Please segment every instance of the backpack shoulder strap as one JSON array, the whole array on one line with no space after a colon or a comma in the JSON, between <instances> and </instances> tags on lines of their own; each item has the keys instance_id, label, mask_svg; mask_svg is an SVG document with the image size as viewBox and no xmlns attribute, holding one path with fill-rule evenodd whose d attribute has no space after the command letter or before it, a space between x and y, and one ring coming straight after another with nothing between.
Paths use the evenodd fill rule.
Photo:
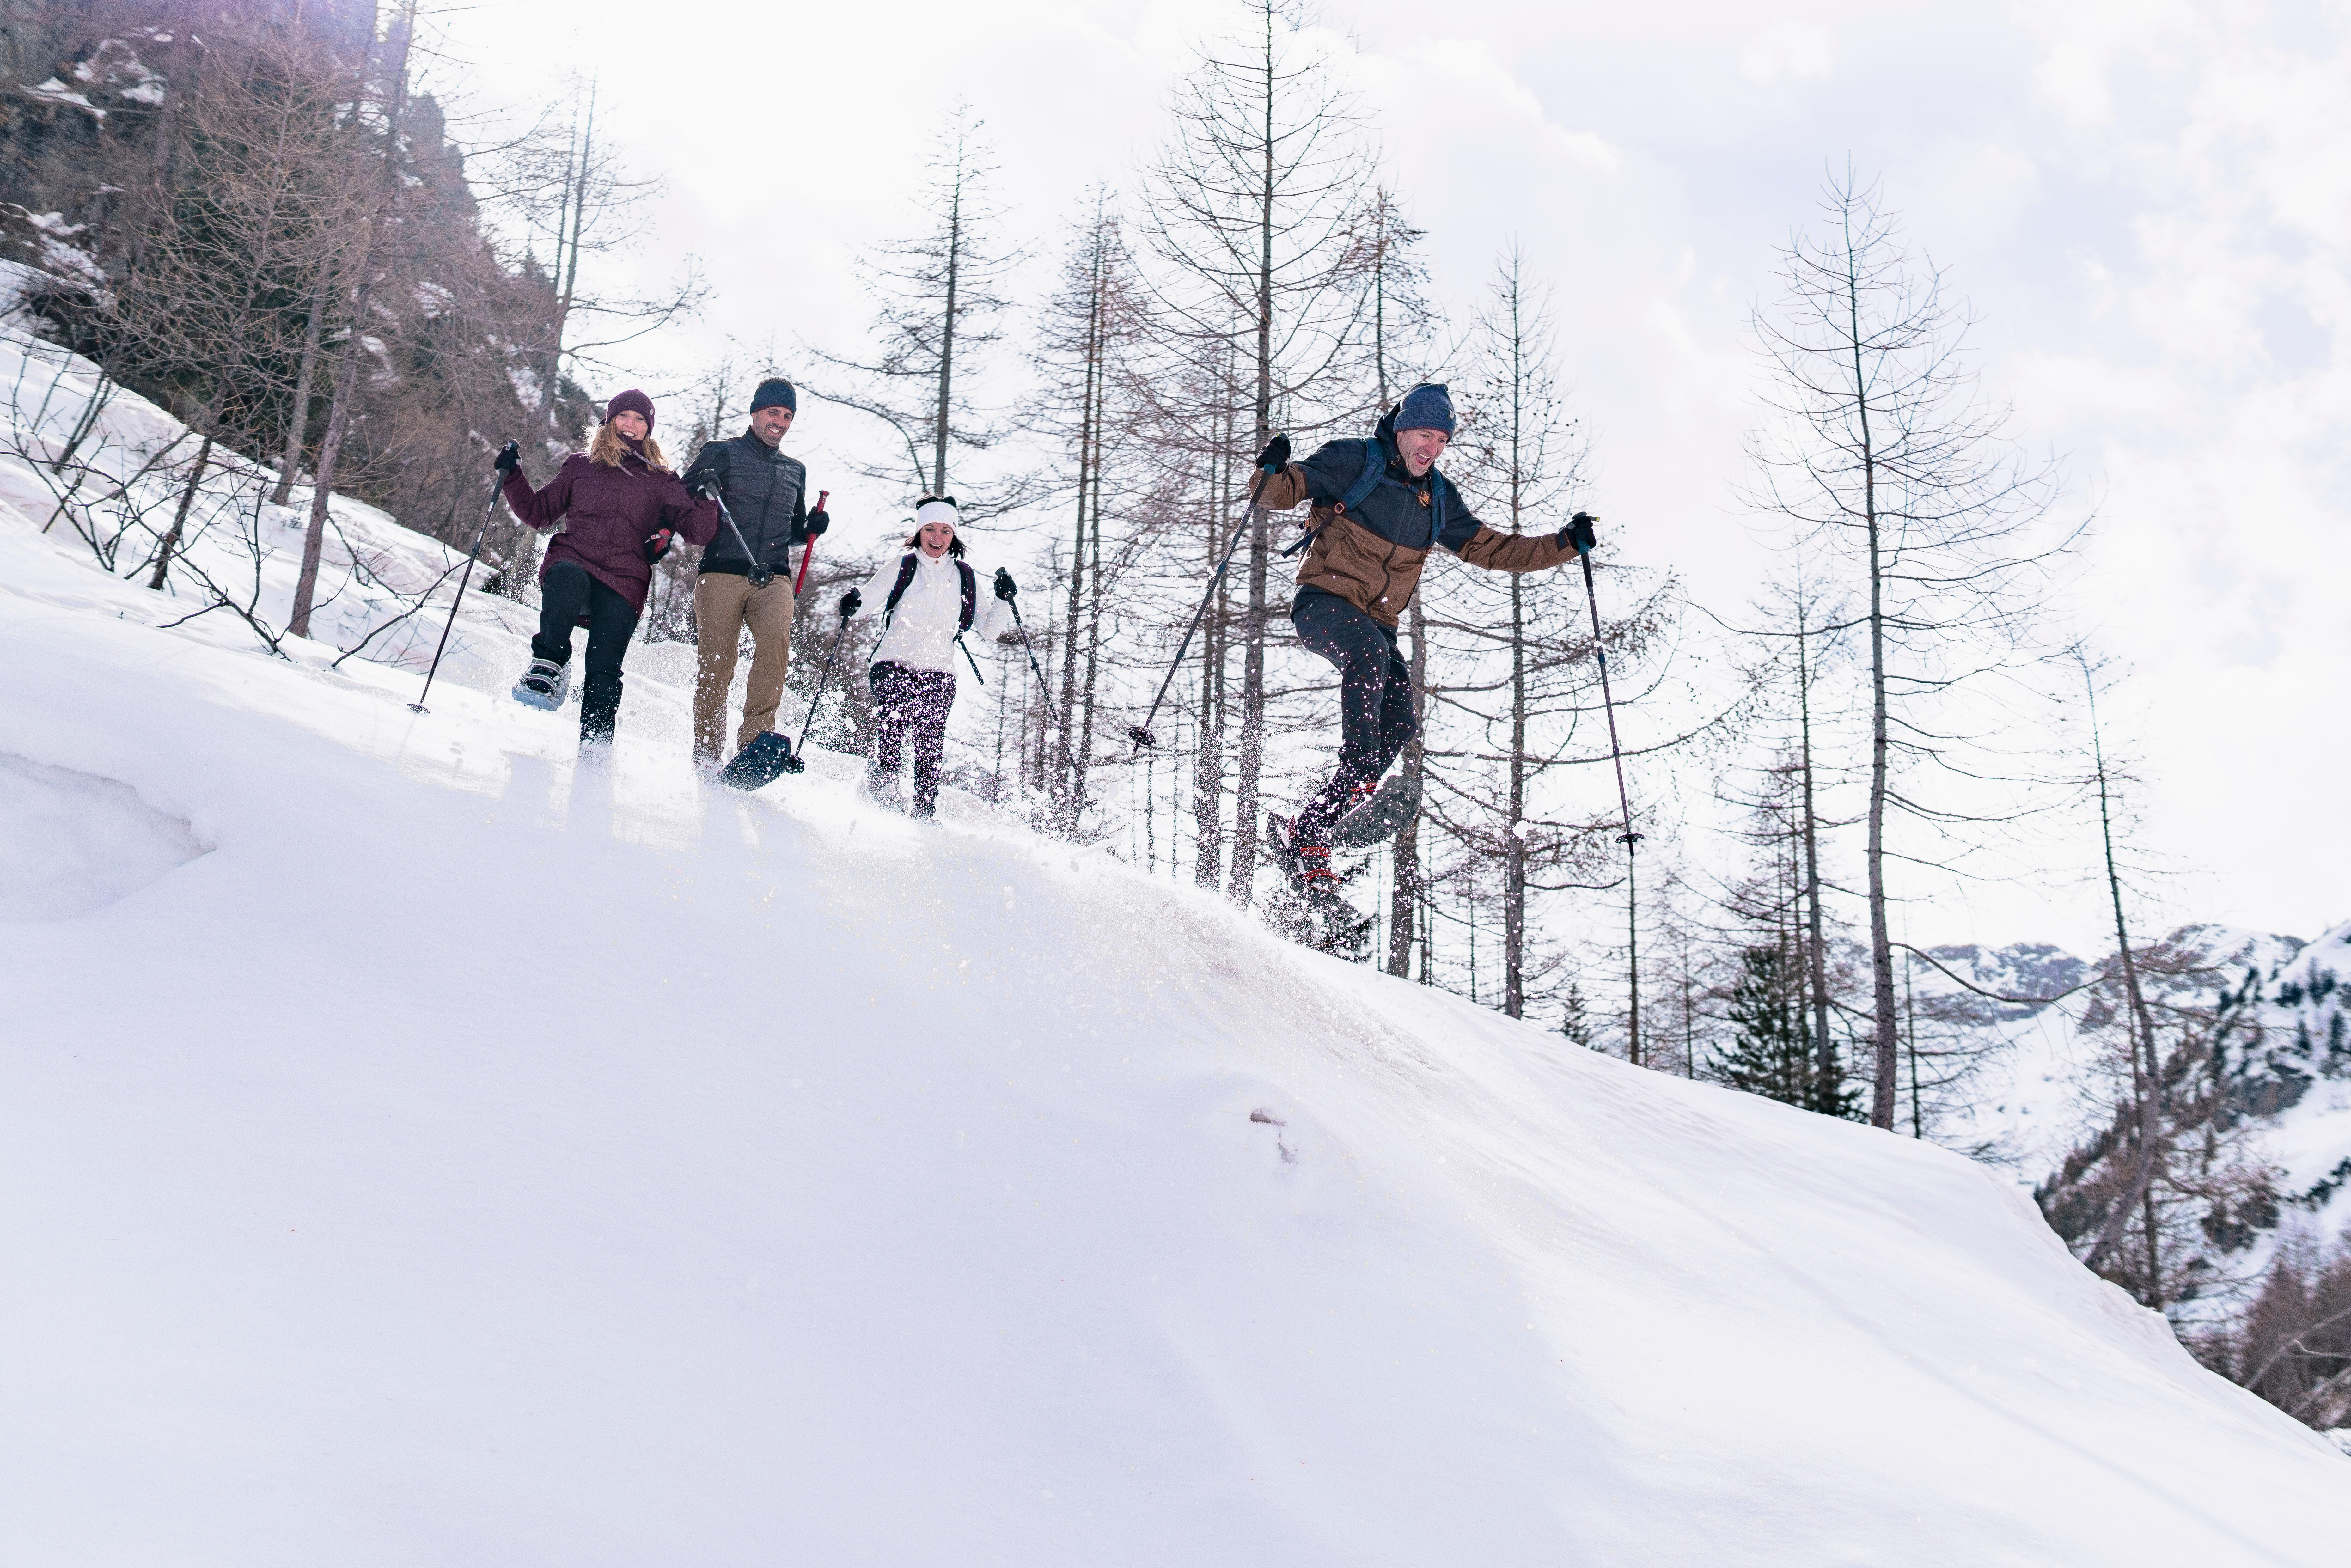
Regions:
<instances>
[{"instance_id":1,"label":"backpack shoulder strap","mask_svg":"<svg viewBox=\"0 0 2351 1568\"><path fill-rule=\"evenodd\" d=\"M1374 437L1362 442L1364 452L1364 465L1360 476L1340 500L1337 508L1342 514L1358 509L1378 486L1385 465L1384 450L1379 440Z\"/></svg>"},{"instance_id":2,"label":"backpack shoulder strap","mask_svg":"<svg viewBox=\"0 0 2351 1568\"><path fill-rule=\"evenodd\" d=\"M966 561L958 559L956 562L961 583L961 601L958 636L970 630L975 621L977 603L977 580L975 570Z\"/></svg>"},{"instance_id":3,"label":"backpack shoulder strap","mask_svg":"<svg viewBox=\"0 0 2351 1568\"><path fill-rule=\"evenodd\" d=\"M914 579L916 568L916 557L910 551L903 557L895 581L885 601L885 622L893 615L895 609Z\"/></svg>"}]
</instances>

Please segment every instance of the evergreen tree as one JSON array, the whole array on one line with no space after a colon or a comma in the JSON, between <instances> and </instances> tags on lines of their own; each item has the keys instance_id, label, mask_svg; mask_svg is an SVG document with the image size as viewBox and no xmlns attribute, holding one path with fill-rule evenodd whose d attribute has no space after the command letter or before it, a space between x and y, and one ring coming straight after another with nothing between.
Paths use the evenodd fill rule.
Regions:
<instances>
[{"instance_id":1,"label":"evergreen tree","mask_svg":"<svg viewBox=\"0 0 2351 1568\"><path fill-rule=\"evenodd\" d=\"M1741 954L1741 971L1730 992L1727 1011L1735 1031L1731 1048L1717 1056L1711 1074L1728 1086L1828 1115L1850 1120L1858 1116L1858 1096L1832 1058L1833 1072L1824 1075L1803 1019L1805 995L1800 958L1791 944L1750 946Z\"/></svg>"},{"instance_id":2,"label":"evergreen tree","mask_svg":"<svg viewBox=\"0 0 2351 1568\"><path fill-rule=\"evenodd\" d=\"M1593 1039L1586 1002L1579 982L1571 981L1563 1003L1563 1016L1561 1032L1571 1043L1588 1049L1593 1048Z\"/></svg>"}]
</instances>

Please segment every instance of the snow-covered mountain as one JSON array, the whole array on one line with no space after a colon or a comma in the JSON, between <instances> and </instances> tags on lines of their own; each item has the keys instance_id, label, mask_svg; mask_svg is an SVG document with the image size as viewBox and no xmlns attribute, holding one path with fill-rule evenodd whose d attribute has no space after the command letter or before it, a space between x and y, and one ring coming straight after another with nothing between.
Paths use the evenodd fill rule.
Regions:
<instances>
[{"instance_id":1,"label":"snow-covered mountain","mask_svg":"<svg viewBox=\"0 0 2351 1568\"><path fill-rule=\"evenodd\" d=\"M2351 1041L2346 1043L2341 981L2351 970L2351 925L2306 944L2293 937L2203 924L2183 927L2146 949L2145 991L2161 1019L2196 1019L2195 1030L2214 1042L2222 1098L2209 1131L2242 1142L2225 1156L2243 1178L2222 1185L2203 1227L2193 1270L2213 1285L2176 1305L2185 1321L2208 1328L2224 1321L2283 1242L2301 1239L2329 1247L2351 1228ZM2129 1091L2108 1000L2074 988L2095 977L2097 967L2043 944L1997 948L1951 947L1934 951L1951 974L2001 996L2059 996L2046 1006L2003 1003L1970 992L1948 976L1922 969L1914 977L1926 1037L1955 1068L1956 1103L1932 1124L1931 1135L2007 1171L2023 1188L2054 1192L2111 1131ZM2201 1124L2189 1139L2190 1155L2207 1138Z\"/></svg>"},{"instance_id":2,"label":"snow-covered mountain","mask_svg":"<svg viewBox=\"0 0 2351 1568\"><path fill-rule=\"evenodd\" d=\"M296 640L278 657L95 567L17 508L0 472L0 870L9 923L0 955L0 1515L12 1563L773 1563L1873 1564L2338 1563L2351 1468L2318 1437L2191 1362L2158 1319L2078 1268L2014 1186L1951 1152L1624 1065L1456 998L1283 945L1221 900L1038 837L961 794L927 827L866 808L843 757L750 799L705 790L688 768L681 693L633 674L616 747L583 764L571 721L505 703L487 660L410 712L415 675Z\"/></svg>"},{"instance_id":3,"label":"snow-covered mountain","mask_svg":"<svg viewBox=\"0 0 2351 1568\"><path fill-rule=\"evenodd\" d=\"M2326 1240L2351 1231L2351 1019L2346 1019L2345 984L2351 979L2351 922L2346 922L2294 952L2263 963L2254 955L2222 999L2215 1039L2224 1072L2241 1113L2264 1126L2260 1151L2279 1173L2276 1184L2289 1221Z\"/></svg>"}]
</instances>

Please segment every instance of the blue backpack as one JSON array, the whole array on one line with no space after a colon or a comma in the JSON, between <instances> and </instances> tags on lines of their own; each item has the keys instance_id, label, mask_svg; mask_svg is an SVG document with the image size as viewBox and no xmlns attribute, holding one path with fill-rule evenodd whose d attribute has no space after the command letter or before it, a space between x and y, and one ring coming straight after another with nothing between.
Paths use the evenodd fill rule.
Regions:
<instances>
[{"instance_id":1,"label":"blue backpack","mask_svg":"<svg viewBox=\"0 0 2351 1568\"><path fill-rule=\"evenodd\" d=\"M1376 437L1360 442L1364 451L1364 465L1360 476L1334 506L1334 515L1344 515L1361 507L1381 483L1386 464L1384 447ZM1430 502L1429 534L1423 549L1433 550L1442 534L1446 495L1450 484L1433 467L1429 476ZM1308 547L1322 530L1318 528L1305 535L1301 540L1282 552L1286 557Z\"/></svg>"}]
</instances>

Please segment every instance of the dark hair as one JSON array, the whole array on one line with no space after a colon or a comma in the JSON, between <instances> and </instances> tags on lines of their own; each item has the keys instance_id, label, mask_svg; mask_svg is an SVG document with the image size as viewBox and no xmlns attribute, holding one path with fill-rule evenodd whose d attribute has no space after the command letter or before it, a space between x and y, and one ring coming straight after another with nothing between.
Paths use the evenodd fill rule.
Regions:
<instances>
[{"instance_id":1,"label":"dark hair","mask_svg":"<svg viewBox=\"0 0 2351 1568\"><path fill-rule=\"evenodd\" d=\"M947 553L952 559L962 559L966 554L958 523L955 525L956 532L950 542ZM916 502L916 509L934 502L943 502L951 507L958 505L954 496L925 496ZM907 549L917 549L922 527L918 526L905 541Z\"/></svg>"}]
</instances>

